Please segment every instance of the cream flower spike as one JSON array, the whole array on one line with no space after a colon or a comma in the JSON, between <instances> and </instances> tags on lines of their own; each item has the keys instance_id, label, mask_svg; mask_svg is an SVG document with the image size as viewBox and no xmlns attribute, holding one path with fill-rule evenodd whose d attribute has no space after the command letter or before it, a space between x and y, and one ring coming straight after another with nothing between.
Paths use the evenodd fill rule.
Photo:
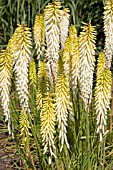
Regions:
<instances>
[{"instance_id":1,"label":"cream flower spike","mask_svg":"<svg viewBox=\"0 0 113 170\"><path fill-rule=\"evenodd\" d=\"M49 77L55 81L56 81L57 77L57 62L59 55L59 51L60 35L59 37L60 33L59 27L61 11L60 10L61 6L61 2L55 1L53 2L48 4L45 8L44 16L45 24L46 43L47 45L47 51L46 55L47 59L47 65L49 73Z\"/></svg>"},{"instance_id":2,"label":"cream flower spike","mask_svg":"<svg viewBox=\"0 0 113 170\"><path fill-rule=\"evenodd\" d=\"M61 142L60 153L62 150L65 143L68 149L69 149L69 146L67 138L67 128L68 124L67 123L68 119L68 115L71 114L71 105L69 91L69 83L67 78L64 74L60 74L57 79L56 86L56 111L58 124L59 134L60 144Z\"/></svg>"},{"instance_id":3,"label":"cream flower spike","mask_svg":"<svg viewBox=\"0 0 113 170\"><path fill-rule=\"evenodd\" d=\"M98 59L97 72L97 79L95 91L95 107L97 118L97 132L100 136L100 140L101 142L103 141L103 137L106 133L107 132L105 128L107 124L107 120L108 118L107 113L110 108L111 91L112 80L111 73L111 72L106 66L104 55L104 54L105 53L101 52Z\"/></svg>"},{"instance_id":4,"label":"cream flower spike","mask_svg":"<svg viewBox=\"0 0 113 170\"><path fill-rule=\"evenodd\" d=\"M60 148L60 152L61 152L64 146L65 143L67 147L69 150L69 145L67 137L67 133L68 119L69 115L71 118L72 114L72 103L70 101L70 93L69 82L67 76L68 75L65 75L64 71L64 67L62 57L62 51L60 51L60 55L58 61L58 78L57 78L55 90L56 94L56 112L58 127L59 132Z\"/></svg>"},{"instance_id":5,"label":"cream flower spike","mask_svg":"<svg viewBox=\"0 0 113 170\"><path fill-rule=\"evenodd\" d=\"M29 101L28 96L28 69L30 61L31 51L32 46L31 39L31 33L29 28L27 28L25 24L21 25L18 25L18 27L15 31L14 35L15 35L14 43L14 47L13 52L15 56L15 60L14 71L16 74L16 87L18 94L20 102L21 107L24 112L27 112L25 111L29 110L28 101Z\"/></svg>"},{"instance_id":6,"label":"cream flower spike","mask_svg":"<svg viewBox=\"0 0 113 170\"><path fill-rule=\"evenodd\" d=\"M89 104L90 106L92 95L92 91L93 79L93 75L95 63L95 48L96 48L95 44L96 34L95 27L91 25L90 21L89 24L84 24L83 29L84 30L80 33L79 42L80 58L80 84L81 98L82 98L84 102L85 108L87 111Z\"/></svg>"},{"instance_id":7,"label":"cream flower spike","mask_svg":"<svg viewBox=\"0 0 113 170\"><path fill-rule=\"evenodd\" d=\"M113 53L113 0L106 0L105 6L104 9L104 19L103 17L104 21L104 25L105 41L105 50L104 48L105 53L106 63L108 68L112 67L111 66L112 57Z\"/></svg>"},{"instance_id":8,"label":"cream flower spike","mask_svg":"<svg viewBox=\"0 0 113 170\"><path fill-rule=\"evenodd\" d=\"M0 54L0 96L2 103L3 110L5 118L5 121L8 121L8 129L10 135L11 133L11 120L10 105L10 93L12 72L12 59L11 55L9 51L9 49L5 49L7 50L2 50Z\"/></svg>"},{"instance_id":9,"label":"cream flower spike","mask_svg":"<svg viewBox=\"0 0 113 170\"><path fill-rule=\"evenodd\" d=\"M60 34L61 46L62 50L64 48L64 44L68 35L68 32L69 28L68 30L69 26L69 17L70 17L69 13L69 9L67 8L63 8L65 9L61 10L61 15L59 27L60 27Z\"/></svg>"}]
</instances>

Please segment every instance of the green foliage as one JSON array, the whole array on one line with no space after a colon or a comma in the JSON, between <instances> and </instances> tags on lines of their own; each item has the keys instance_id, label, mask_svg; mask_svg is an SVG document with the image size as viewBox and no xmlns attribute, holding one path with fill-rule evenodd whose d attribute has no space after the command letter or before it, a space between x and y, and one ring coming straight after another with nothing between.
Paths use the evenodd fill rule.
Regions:
<instances>
[{"instance_id":1,"label":"green foliage","mask_svg":"<svg viewBox=\"0 0 113 170\"><path fill-rule=\"evenodd\" d=\"M37 12L43 12L45 6L51 0L36 0L38 1L32 0L26 0L28 1L20 0L14 0L16 1L10 0L1 0L0 3L0 49L1 49L7 46L6 45L9 39L13 33L18 24L24 23L22 22L28 23L28 26L32 28L33 26L35 17ZM98 40L97 42L97 46L99 50L103 49L104 34L102 29L101 28L103 25L103 20L102 22L103 15L102 17L103 9L103 5L105 2L105 0L85 0L87 1L81 0L82 1L78 0L62 0L62 4L63 2L64 6L69 7L71 14L71 23L75 25L77 28L77 30L80 30L81 24L83 21L87 23L90 19L92 21L93 25L95 25L97 26L97 30L98 36L97 35Z\"/></svg>"}]
</instances>

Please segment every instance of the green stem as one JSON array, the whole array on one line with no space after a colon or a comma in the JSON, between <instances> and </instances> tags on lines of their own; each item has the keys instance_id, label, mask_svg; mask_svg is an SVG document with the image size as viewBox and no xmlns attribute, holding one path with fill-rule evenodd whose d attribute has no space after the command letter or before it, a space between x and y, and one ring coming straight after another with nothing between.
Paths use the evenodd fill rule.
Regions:
<instances>
[{"instance_id":1,"label":"green stem","mask_svg":"<svg viewBox=\"0 0 113 170\"><path fill-rule=\"evenodd\" d=\"M86 123L87 123L86 127L87 131L86 129L87 142L87 155L88 161L87 166L87 170L90 170L90 145L89 132L89 115L88 117L89 113L89 110L86 114Z\"/></svg>"},{"instance_id":2,"label":"green stem","mask_svg":"<svg viewBox=\"0 0 113 170\"><path fill-rule=\"evenodd\" d=\"M38 0L38 1L39 13L40 15L40 0Z\"/></svg>"},{"instance_id":3,"label":"green stem","mask_svg":"<svg viewBox=\"0 0 113 170\"><path fill-rule=\"evenodd\" d=\"M104 135L103 140L100 144L101 149L100 162L100 169L102 170L106 169L104 168L105 160L105 147L106 135L105 137Z\"/></svg>"},{"instance_id":4,"label":"green stem","mask_svg":"<svg viewBox=\"0 0 113 170\"><path fill-rule=\"evenodd\" d=\"M58 158L55 158L56 168L57 170L61 170L59 167L59 165Z\"/></svg>"},{"instance_id":5,"label":"green stem","mask_svg":"<svg viewBox=\"0 0 113 170\"><path fill-rule=\"evenodd\" d=\"M104 137L102 142L101 143L101 153L100 162L101 170L104 170L105 158L105 137Z\"/></svg>"},{"instance_id":6,"label":"green stem","mask_svg":"<svg viewBox=\"0 0 113 170\"><path fill-rule=\"evenodd\" d=\"M17 24L19 24L19 9L20 5L19 7L20 1L21 0L18 0L17 3Z\"/></svg>"},{"instance_id":7,"label":"green stem","mask_svg":"<svg viewBox=\"0 0 113 170\"><path fill-rule=\"evenodd\" d=\"M23 0L22 5L21 13L22 15L22 19L21 24L25 23L25 11L24 0Z\"/></svg>"},{"instance_id":8,"label":"green stem","mask_svg":"<svg viewBox=\"0 0 113 170\"><path fill-rule=\"evenodd\" d=\"M32 134L33 134L35 142L37 147L39 159L40 165L42 166L42 170L43 168L42 164L44 163L45 168L46 167L46 163L43 157L40 146L38 142L37 135L36 136L37 132L35 130L34 126L32 124L31 117L29 120L30 122ZM30 115L29 114L29 116L30 116ZM43 161L42 162L42 160L43 160Z\"/></svg>"},{"instance_id":9,"label":"green stem","mask_svg":"<svg viewBox=\"0 0 113 170\"><path fill-rule=\"evenodd\" d=\"M80 91L79 82L77 81L78 82L77 85L78 83L77 88L78 89L77 96L77 107L78 113L77 111L78 115L77 113L77 118L76 125L77 123L76 127L77 125L76 129L79 129L80 123L81 112L80 109L80 101L79 97L80 95ZM77 131L77 133L78 133L78 132Z\"/></svg>"},{"instance_id":10,"label":"green stem","mask_svg":"<svg viewBox=\"0 0 113 170\"><path fill-rule=\"evenodd\" d=\"M78 136L78 141L77 139L78 147L78 170L81 170L82 166L81 167L82 163L81 165L82 159L82 142L81 138L82 134L82 128L83 118L83 114L82 112L81 119L78 121L80 121L79 132L77 136Z\"/></svg>"},{"instance_id":11,"label":"green stem","mask_svg":"<svg viewBox=\"0 0 113 170\"><path fill-rule=\"evenodd\" d=\"M106 137L104 137L103 146L103 167L104 169L105 159L105 145Z\"/></svg>"},{"instance_id":12,"label":"green stem","mask_svg":"<svg viewBox=\"0 0 113 170\"><path fill-rule=\"evenodd\" d=\"M103 167L103 143L102 141L100 145L101 149L100 162L100 169L103 170L104 170Z\"/></svg>"},{"instance_id":13,"label":"green stem","mask_svg":"<svg viewBox=\"0 0 113 170\"><path fill-rule=\"evenodd\" d=\"M28 27L30 27L30 0L28 0Z\"/></svg>"},{"instance_id":14,"label":"green stem","mask_svg":"<svg viewBox=\"0 0 113 170\"><path fill-rule=\"evenodd\" d=\"M13 33L13 25L12 16L10 16L10 26L11 28L10 33L10 37ZM12 13L11 0L10 0L9 5L10 12L12 15Z\"/></svg>"},{"instance_id":15,"label":"green stem","mask_svg":"<svg viewBox=\"0 0 113 170\"><path fill-rule=\"evenodd\" d=\"M29 136L27 134L26 147L26 154L31 163L33 170L36 170L34 162L30 151L29 142Z\"/></svg>"},{"instance_id":16,"label":"green stem","mask_svg":"<svg viewBox=\"0 0 113 170\"><path fill-rule=\"evenodd\" d=\"M69 159L69 155L67 147L64 145L64 149L65 157L67 159L64 160L66 165L66 170L70 170Z\"/></svg>"},{"instance_id":17,"label":"green stem","mask_svg":"<svg viewBox=\"0 0 113 170\"><path fill-rule=\"evenodd\" d=\"M56 157L55 161L56 165L56 169L59 170L60 170L60 169L58 165L58 159Z\"/></svg>"}]
</instances>

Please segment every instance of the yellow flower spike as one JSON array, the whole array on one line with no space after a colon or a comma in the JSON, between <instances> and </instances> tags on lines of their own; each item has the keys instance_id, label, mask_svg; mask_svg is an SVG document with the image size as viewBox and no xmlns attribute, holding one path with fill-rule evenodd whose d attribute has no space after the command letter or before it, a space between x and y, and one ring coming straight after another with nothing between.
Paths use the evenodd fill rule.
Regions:
<instances>
[{"instance_id":1,"label":"yellow flower spike","mask_svg":"<svg viewBox=\"0 0 113 170\"><path fill-rule=\"evenodd\" d=\"M58 56L59 51L59 47L60 39L59 34L60 36L60 31L59 27L61 11L60 9L61 7L61 2L55 1L53 3L49 3L45 8L44 14L45 28L46 39L47 47L47 51L46 55L47 59L47 65L49 73L49 76L50 80L56 81L57 77L57 62L59 55Z\"/></svg>"},{"instance_id":2,"label":"yellow flower spike","mask_svg":"<svg viewBox=\"0 0 113 170\"><path fill-rule=\"evenodd\" d=\"M71 114L71 105L72 107L70 100L70 95L69 91L70 91L69 87L69 83L67 77L66 78L65 74L61 73L58 77L57 79L56 86L56 112L58 125L59 133L59 138L61 145L60 150L61 152L65 143L67 147L69 150L69 145L67 139L67 129L66 129L68 125L67 122L68 118L68 114Z\"/></svg>"},{"instance_id":3,"label":"yellow flower spike","mask_svg":"<svg viewBox=\"0 0 113 170\"><path fill-rule=\"evenodd\" d=\"M66 74L73 89L74 94L75 92L75 90L77 86L77 81L79 78L80 61L78 60L80 60L79 51L79 38L77 36L77 31L76 29L72 24L69 29L69 37L67 37L64 48L63 54L64 70L65 74Z\"/></svg>"},{"instance_id":4,"label":"yellow flower spike","mask_svg":"<svg viewBox=\"0 0 113 170\"><path fill-rule=\"evenodd\" d=\"M64 71L68 78L69 79L70 70L71 66L70 67L71 63L70 60L71 62L70 48L70 39L71 38L67 37L64 47L62 59L63 59L64 67Z\"/></svg>"},{"instance_id":5,"label":"yellow flower spike","mask_svg":"<svg viewBox=\"0 0 113 170\"><path fill-rule=\"evenodd\" d=\"M5 117L5 121L8 121L8 129L10 135L11 133L11 121L10 106L10 91L11 85L12 69L12 58L10 53L8 49L4 50L2 50L0 54L0 96L2 103L3 110Z\"/></svg>"},{"instance_id":6,"label":"yellow flower spike","mask_svg":"<svg viewBox=\"0 0 113 170\"><path fill-rule=\"evenodd\" d=\"M36 73L36 67L34 59L32 58L30 63L29 72L29 77L30 85L33 85L35 88L36 85L36 80L37 82L36 78L37 80L36 76L37 78Z\"/></svg>"},{"instance_id":7,"label":"yellow flower spike","mask_svg":"<svg viewBox=\"0 0 113 170\"><path fill-rule=\"evenodd\" d=\"M11 55L13 62L14 64L14 56L13 52L14 44L14 33L9 40L8 43L7 48Z\"/></svg>"},{"instance_id":8,"label":"yellow flower spike","mask_svg":"<svg viewBox=\"0 0 113 170\"><path fill-rule=\"evenodd\" d=\"M14 66L14 71L16 75L16 87L18 94L20 102L21 108L26 112L28 109L29 111L28 100L29 102L28 93L28 69L30 60L32 44L31 41L31 33L29 28L24 24L20 25L18 25L18 26L14 33L13 43L13 47L12 51L14 56L15 65Z\"/></svg>"},{"instance_id":9,"label":"yellow flower spike","mask_svg":"<svg viewBox=\"0 0 113 170\"><path fill-rule=\"evenodd\" d=\"M44 18L42 14L38 14L38 16L37 14L35 18L34 29L34 38L36 47L35 48L37 49L37 53L38 57L37 56L38 60L43 53L44 53L45 47L44 42L45 44L45 33L44 22Z\"/></svg>"},{"instance_id":10,"label":"yellow flower spike","mask_svg":"<svg viewBox=\"0 0 113 170\"><path fill-rule=\"evenodd\" d=\"M106 0L105 6L104 9L104 19L103 17L104 21L104 25L105 41L105 57L107 61L106 63L109 68L111 67L111 64L113 52L113 0Z\"/></svg>"},{"instance_id":11,"label":"yellow flower spike","mask_svg":"<svg viewBox=\"0 0 113 170\"><path fill-rule=\"evenodd\" d=\"M46 69L47 65L46 62L42 61L39 61L39 65L38 74L38 78L42 80L43 79L47 80L48 78L47 71L47 67Z\"/></svg>"},{"instance_id":12,"label":"yellow flower spike","mask_svg":"<svg viewBox=\"0 0 113 170\"><path fill-rule=\"evenodd\" d=\"M32 136L32 135L29 131L31 128L29 124L29 122L27 114L22 110L20 113L19 120L19 124L20 136L22 140L23 143L21 144L26 145L27 143L26 144L27 140L29 141L30 140L30 136Z\"/></svg>"},{"instance_id":13,"label":"yellow flower spike","mask_svg":"<svg viewBox=\"0 0 113 170\"><path fill-rule=\"evenodd\" d=\"M46 94L48 95L44 98L42 107L40 116L41 124L41 133L43 145L44 148L43 149L44 152L42 153L44 154L49 150L50 155L49 159L50 159L49 163L51 164L51 160L53 156L54 157L56 158L55 152L56 148L54 144L54 141L55 127L56 118L55 113L55 105L53 100L51 96L49 95L51 94Z\"/></svg>"},{"instance_id":14,"label":"yellow flower spike","mask_svg":"<svg viewBox=\"0 0 113 170\"><path fill-rule=\"evenodd\" d=\"M80 58L80 84L81 98L82 98L84 102L85 108L87 110L91 102L92 94L93 77L94 68L95 64L95 48L96 48L95 44L96 34L95 27L91 25L90 21L89 24L84 24L83 29L84 30L80 33L79 42Z\"/></svg>"},{"instance_id":15,"label":"yellow flower spike","mask_svg":"<svg viewBox=\"0 0 113 170\"><path fill-rule=\"evenodd\" d=\"M111 94L111 89L112 81L111 72L106 66L104 55L104 54L105 53L101 52L98 59L97 72L97 79L95 91L95 108L97 116L97 132L100 136L100 140L101 142L103 141L103 137L106 133L106 129L105 128L107 124L107 113L110 108L110 104Z\"/></svg>"},{"instance_id":16,"label":"yellow flower spike","mask_svg":"<svg viewBox=\"0 0 113 170\"><path fill-rule=\"evenodd\" d=\"M13 47L13 50L12 50L15 57L15 61L18 57L18 53L22 51L22 52L26 54L26 57L28 57L28 59L31 54L32 43L31 40L31 33L30 28L27 27L26 24L19 25L18 23L18 26L15 31L13 36L12 37L13 45L12 43Z\"/></svg>"},{"instance_id":17,"label":"yellow flower spike","mask_svg":"<svg viewBox=\"0 0 113 170\"><path fill-rule=\"evenodd\" d=\"M74 25L71 25L69 29L69 35L72 39L73 38L74 41L74 38L77 38L77 31Z\"/></svg>"},{"instance_id":18,"label":"yellow flower spike","mask_svg":"<svg viewBox=\"0 0 113 170\"><path fill-rule=\"evenodd\" d=\"M73 94L75 94L77 86L77 82L79 82L80 78L80 59L79 44L79 37L76 37L74 41L74 43L72 51L72 67L71 71L72 79L71 77L72 84Z\"/></svg>"},{"instance_id":19,"label":"yellow flower spike","mask_svg":"<svg viewBox=\"0 0 113 170\"><path fill-rule=\"evenodd\" d=\"M38 88L36 98L37 109L40 110L42 107L43 101L43 97L44 99L46 92L47 94L48 86L48 77L47 70L47 66L45 62L40 61L39 63L38 78Z\"/></svg>"},{"instance_id":20,"label":"yellow flower spike","mask_svg":"<svg viewBox=\"0 0 113 170\"><path fill-rule=\"evenodd\" d=\"M69 114L71 117L72 111L72 103L70 101L70 93L69 82L67 76L64 72L64 66L62 58L63 56L63 52L61 49L60 54L58 61L58 77L56 83L55 89L56 99L55 97L56 101L56 107L55 111L56 111L58 125L59 135L60 145L61 143L60 148L60 150L61 152L65 143L66 145L69 150L69 146L67 138L67 128L68 124L67 123Z\"/></svg>"}]
</instances>

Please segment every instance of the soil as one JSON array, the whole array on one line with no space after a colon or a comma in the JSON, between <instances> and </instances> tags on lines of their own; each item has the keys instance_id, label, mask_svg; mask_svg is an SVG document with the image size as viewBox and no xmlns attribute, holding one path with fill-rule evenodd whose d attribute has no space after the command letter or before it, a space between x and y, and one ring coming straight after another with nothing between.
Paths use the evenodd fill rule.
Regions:
<instances>
[{"instance_id":1,"label":"soil","mask_svg":"<svg viewBox=\"0 0 113 170\"><path fill-rule=\"evenodd\" d=\"M12 166L11 160L12 162L11 158L8 157L8 153L9 155L13 153L10 152L10 148L9 150L6 149L7 147L12 145L11 141L9 144L7 141L8 136L9 136L7 132L3 133L2 132L2 128L5 129L3 128L4 122L3 124L4 117L2 113L3 113L1 105L0 106L0 170L12 170L14 169L17 170L14 168L12 168L11 164ZM6 150L6 154L4 151L4 147ZM0 102L1 104L1 100Z\"/></svg>"},{"instance_id":2,"label":"soil","mask_svg":"<svg viewBox=\"0 0 113 170\"><path fill-rule=\"evenodd\" d=\"M1 139L3 139L7 138L7 135L5 133L1 133L0 136L0 170L9 170L11 166L11 161L8 157L7 159L7 155L4 153L3 149L2 145L3 147L2 141L1 143ZM12 169L11 168L11 170L12 170Z\"/></svg>"}]
</instances>

